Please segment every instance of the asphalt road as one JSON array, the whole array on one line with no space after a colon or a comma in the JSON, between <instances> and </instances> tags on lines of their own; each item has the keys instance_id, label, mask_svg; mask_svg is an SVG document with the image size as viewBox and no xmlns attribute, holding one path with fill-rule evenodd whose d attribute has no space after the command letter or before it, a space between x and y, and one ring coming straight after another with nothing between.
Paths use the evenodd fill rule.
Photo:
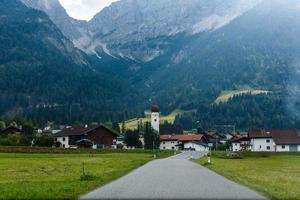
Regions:
<instances>
[{"instance_id":1,"label":"asphalt road","mask_svg":"<svg viewBox=\"0 0 300 200\"><path fill-rule=\"evenodd\" d=\"M180 155L174 156L170 158L152 161L127 175L101 188L81 197L80 199L266 199L266 198L247 188L239 185L193 162L189 161L191 157L196 158L204 155L203 153L187 152Z\"/></svg>"}]
</instances>

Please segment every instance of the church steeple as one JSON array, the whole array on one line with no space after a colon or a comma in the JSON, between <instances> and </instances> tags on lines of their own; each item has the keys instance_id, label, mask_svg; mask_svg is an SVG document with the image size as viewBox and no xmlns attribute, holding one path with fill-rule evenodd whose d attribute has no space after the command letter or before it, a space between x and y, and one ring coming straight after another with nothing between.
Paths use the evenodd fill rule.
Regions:
<instances>
[{"instance_id":1,"label":"church steeple","mask_svg":"<svg viewBox=\"0 0 300 200\"><path fill-rule=\"evenodd\" d=\"M153 105L151 109L151 127L156 131L157 131L158 134L159 132L159 127L160 123L159 118L159 107L157 105Z\"/></svg>"}]
</instances>

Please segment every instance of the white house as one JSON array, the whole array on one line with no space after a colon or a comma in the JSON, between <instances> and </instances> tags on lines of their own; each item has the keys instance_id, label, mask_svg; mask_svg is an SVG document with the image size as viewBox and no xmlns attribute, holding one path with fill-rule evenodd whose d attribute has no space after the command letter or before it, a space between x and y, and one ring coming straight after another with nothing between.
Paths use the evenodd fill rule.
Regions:
<instances>
[{"instance_id":1,"label":"white house","mask_svg":"<svg viewBox=\"0 0 300 200\"><path fill-rule=\"evenodd\" d=\"M229 141L231 142L231 151L237 152L238 151L243 151L250 150L250 141L248 137L246 136L237 135L233 136Z\"/></svg>"},{"instance_id":2,"label":"white house","mask_svg":"<svg viewBox=\"0 0 300 200\"><path fill-rule=\"evenodd\" d=\"M161 142L160 145L160 149L163 150L189 150L202 151L206 151L210 150L208 148L207 142L203 134L181 134L179 135L161 135L160 138Z\"/></svg>"},{"instance_id":3,"label":"white house","mask_svg":"<svg viewBox=\"0 0 300 200\"><path fill-rule=\"evenodd\" d=\"M250 139L251 151L259 151L280 152L300 152L300 138L298 135L297 131L294 129L251 129L248 134Z\"/></svg>"},{"instance_id":4,"label":"white house","mask_svg":"<svg viewBox=\"0 0 300 200\"><path fill-rule=\"evenodd\" d=\"M191 141L189 142L185 142L184 145L184 149L187 150L191 149L192 150L205 152L210 150L209 149L208 145L200 142Z\"/></svg>"},{"instance_id":5,"label":"white house","mask_svg":"<svg viewBox=\"0 0 300 200\"><path fill-rule=\"evenodd\" d=\"M62 137L58 136L60 137L56 137L56 141L61 143L61 146L64 148L69 148L70 147L69 142L69 136L60 136Z\"/></svg>"}]
</instances>

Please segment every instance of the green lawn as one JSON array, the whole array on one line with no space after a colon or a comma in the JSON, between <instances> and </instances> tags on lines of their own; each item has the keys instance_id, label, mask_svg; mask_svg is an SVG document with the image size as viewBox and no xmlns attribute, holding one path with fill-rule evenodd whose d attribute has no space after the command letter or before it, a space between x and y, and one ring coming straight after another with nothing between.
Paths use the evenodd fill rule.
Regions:
<instances>
[{"instance_id":1,"label":"green lawn","mask_svg":"<svg viewBox=\"0 0 300 200\"><path fill-rule=\"evenodd\" d=\"M211 165L206 165L206 157L196 161L197 162L230 179L236 182L249 187L256 190L261 193L273 199L300 199L300 154L269 154L268 157L262 157L258 154L253 154L251 157L251 154L241 159L228 159L218 158L213 156Z\"/></svg>"},{"instance_id":2,"label":"green lawn","mask_svg":"<svg viewBox=\"0 0 300 200\"><path fill-rule=\"evenodd\" d=\"M124 175L134 169L153 159L153 155L149 153L120 153L84 154L26 154L4 153L0 153L0 199L75 199L79 196ZM81 180L82 161L86 161L86 166L87 180Z\"/></svg>"}]
</instances>

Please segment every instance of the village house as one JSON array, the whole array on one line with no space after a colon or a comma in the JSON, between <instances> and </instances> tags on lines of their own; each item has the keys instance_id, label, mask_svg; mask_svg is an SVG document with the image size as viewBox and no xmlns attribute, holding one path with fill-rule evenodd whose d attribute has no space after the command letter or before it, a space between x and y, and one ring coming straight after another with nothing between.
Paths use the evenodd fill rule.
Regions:
<instances>
[{"instance_id":1,"label":"village house","mask_svg":"<svg viewBox=\"0 0 300 200\"><path fill-rule=\"evenodd\" d=\"M207 151L209 150L206 139L205 139L204 135L200 134L189 134L183 135L185 134L182 134L178 135L161 135L160 138L161 142L160 147L161 150L166 150L164 149L171 150L188 150L203 151Z\"/></svg>"},{"instance_id":2,"label":"village house","mask_svg":"<svg viewBox=\"0 0 300 200\"><path fill-rule=\"evenodd\" d=\"M237 135L233 136L230 140L231 144L230 150L235 152L240 151L247 151L251 150L250 145L250 141L247 135Z\"/></svg>"},{"instance_id":3,"label":"village house","mask_svg":"<svg viewBox=\"0 0 300 200\"><path fill-rule=\"evenodd\" d=\"M209 147L211 147L211 148L218 144L225 144L227 141L227 137L215 131L207 131L202 134L205 136L205 137L207 141Z\"/></svg>"},{"instance_id":4,"label":"village house","mask_svg":"<svg viewBox=\"0 0 300 200\"><path fill-rule=\"evenodd\" d=\"M93 126L67 127L63 129L59 132L54 135L56 141L61 143L61 147L65 148L69 148L77 145L78 142L84 140L90 140L93 144L93 148L100 148L98 147L107 148L111 148L117 144L115 144L118 134L116 132L102 125L98 125L100 126Z\"/></svg>"},{"instance_id":5,"label":"village house","mask_svg":"<svg viewBox=\"0 0 300 200\"><path fill-rule=\"evenodd\" d=\"M19 128L13 126L9 126L1 130L0 131L0 135L2 136L6 136L10 134L16 134L21 133L22 130Z\"/></svg>"},{"instance_id":6,"label":"village house","mask_svg":"<svg viewBox=\"0 0 300 200\"><path fill-rule=\"evenodd\" d=\"M300 138L296 130L294 129L253 129L249 131L248 135L250 140L251 150L252 151L260 151L281 152L299 152L300 150Z\"/></svg>"}]
</instances>

